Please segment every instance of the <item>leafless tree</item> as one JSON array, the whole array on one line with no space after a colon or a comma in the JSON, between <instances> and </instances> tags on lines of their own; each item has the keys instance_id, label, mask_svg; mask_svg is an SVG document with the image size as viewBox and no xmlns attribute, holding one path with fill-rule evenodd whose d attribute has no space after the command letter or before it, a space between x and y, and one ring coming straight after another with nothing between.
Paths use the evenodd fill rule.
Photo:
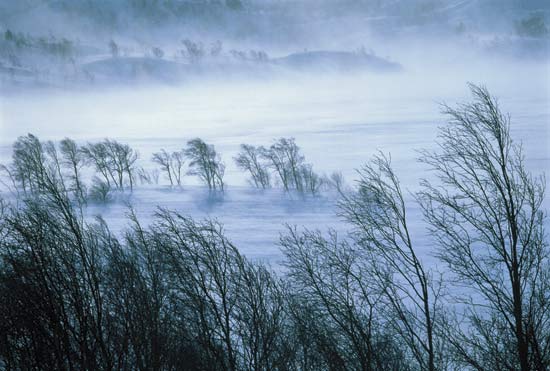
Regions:
<instances>
[{"instance_id":1,"label":"leafless tree","mask_svg":"<svg viewBox=\"0 0 550 371\"><path fill-rule=\"evenodd\" d=\"M160 210L152 230L153 235L161 237L161 251L167 262L171 280L171 291L175 294L177 302L186 303L188 310L180 313L193 328L194 337L204 350L206 357L211 360L210 368L232 370L248 369L253 370L267 370L280 369L286 362L285 344L283 336L286 312L279 279L274 277L266 268L247 261L223 234L221 226L214 221L197 222L176 213Z\"/></svg>"},{"instance_id":2,"label":"leafless tree","mask_svg":"<svg viewBox=\"0 0 550 371\"><path fill-rule=\"evenodd\" d=\"M171 158L170 154L163 149L159 152L153 153L152 157L152 161L160 165L162 171L165 172L169 180L171 186L175 185L174 184L174 181L172 177L172 165Z\"/></svg>"},{"instance_id":3,"label":"leafless tree","mask_svg":"<svg viewBox=\"0 0 550 371\"><path fill-rule=\"evenodd\" d=\"M46 155L42 144L36 136L29 134L26 136L19 137L13 146L12 165L8 169L10 175L18 187L24 191L35 192L39 192L44 185L45 174L46 170Z\"/></svg>"},{"instance_id":4,"label":"leafless tree","mask_svg":"<svg viewBox=\"0 0 550 371\"><path fill-rule=\"evenodd\" d=\"M110 189L113 182L113 187L116 180L111 174L110 163L106 147L103 143L99 142L100 143L89 143L85 146L82 147L82 151L86 159L86 164L94 167L96 171L100 174L104 182Z\"/></svg>"},{"instance_id":5,"label":"leafless tree","mask_svg":"<svg viewBox=\"0 0 550 371\"><path fill-rule=\"evenodd\" d=\"M269 163L269 164L278 176L279 180L286 191L293 189L299 191L303 191L303 185L300 175L300 167L304 162L304 156L300 153L300 149L296 144L294 138L280 138L267 149L262 150L262 155Z\"/></svg>"},{"instance_id":6,"label":"leafless tree","mask_svg":"<svg viewBox=\"0 0 550 371\"><path fill-rule=\"evenodd\" d=\"M174 151L171 155L173 178L178 186L182 186L183 169L186 162L185 159L185 155L184 151Z\"/></svg>"},{"instance_id":7,"label":"leafless tree","mask_svg":"<svg viewBox=\"0 0 550 371\"><path fill-rule=\"evenodd\" d=\"M196 63L200 62L203 58L205 54L204 48L201 42L194 42L188 39L185 39L181 41L183 45L184 45L186 49L185 51L185 55L189 60L192 63Z\"/></svg>"},{"instance_id":8,"label":"leafless tree","mask_svg":"<svg viewBox=\"0 0 550 371\"><path fill-rule=\"evenodd\" d=\"M310 194L315 195L319 193L322 187L329 184L324 176L320 176L313 171L313 166L310 164L304 164L300 166L300 176L302 183L303 191Z\"/></svg>"},{"instance_id":9,"label":"leafless tree","mask_svg":"<svg viewBox=\"0 0 550 371\"><path fill-rule=\"evenodd\" d=\"M123 190L127 184L132 191L136 175L136 164L139 154L129 146L110 139L106 139L97 143L89 143L81 149L88 163L92 165L102 175L104 183L110 188L113 187L118 190Z\"/></svg>"},{"instance_id":10,"label":"leafless tree","mask_svg":"<svg viewBox=\"0 0 550 371\"><path fill-rule=\"evenodd\" d=\"M238 167L243 170L248 172L255 187L264 189L270 187L270 175L266 165L262 162L261 154L262 150L260 148L245 144L241 144L241 150L235 158L235 161Z\"/></svg>"},{"instance_id":11,"label":"leafless tree","mask_svg":"<svg viewBox=\"0 0 550 371\"><path fill-rule=\"evenodd\" d=\"M444 111L450 118L449 124L440 130L438 151L423 153L422 161L433 169L439 180L435 182L424 181L422 196L424 213L440 246L438 255L454 274L458 285L457 295L464 308L463 322L468 326L449 326L452 330L448 334L458 360L465 367L478 370L547 370L550 366L550 306L548 286L548 246L545 240L543 203L545 179L531 176L526 169L521 146L512 141L510 130L510 118L501 112L497 102L485 88L471 85L474 102L460 105L456 108L444 106Z\"/></svg>"},{"instance_id":12,"label":"leafless tree","mask_svg":"<svg viewBox=\"0 0 550 371\"><path fill-rule=\"evenodd\" d=\"M35 137L20 138L28 144L34 143L36 154L43 148L41 156L45 161L40 164L41 168L32 170L33 192L26 195L17 206L11 205L7 213L3 216L4 234L0 244L0 258L2 301L2 332L4 336L1 351L8 368L69 369L112 368L112 355L107 344L101 290L100 240L98 234L86 229L80 211L74 207L70 199L70 193L61 178L61 168L53 143L46 143L39 148Z\"/></svg>"},{"instance_id":13,"label":"leafless tree","mask_svg":"<svg viewBox=\"0 0 550 371\"><path fill-rule=\"evenodd\" d=\"M81 170L85 163L85 159L82 152L76 143L67 137L60 142L60 150L63 161L63 165L69 169L70 173L69 178L71 181L71 189L76 198L80 202L86 202L86 188L83 182Z\"/></svg>"},{"instance_id":14,"label":"leafless tree","mask_svg":"<svg viewBox=\"0 0 550 371\"><path fill-rule=\"evenodd\" d=\"M135 177L135 165L139 156L137 152L128 145L117 142L117 141L107 139L102 142L107 150L107 152L112 171L117 175L118 182L114 182L119 186L120 189L124 189L126 179L132 191Z\"/></svg>"},{"instance_id":15,"label":"leafless tree","mask_svg":"<svg viewBox=\"0 0 550 371\"><path fill-rule=\"evenodd\" d=\"M223 178L225 170L225 166L216 151L213 145L209 145L199 138L195 138L187 142L187 147L184 151L185 156L189 159L189 174L198 176L208 187L211 190L224 190L224 185Z\"/></svg>"},{"instance_id":16,"label":"leafless tree","mask_svg":"<svg viewBox=\"0 0 550 371\"><path fill-rule=\"evenodd\" d=\"M354 370L372 370L401 369L398 365L406 365L395 343L387 340L383 323L392 319L382 316L382 304L385 287L381 287L372 277L371 262L361 249L344 240L340 240L335 232L330 232L327 239L318 232L306 231L299 233L295 228L289 228L288 232L281 240L286 259L289 280L295 296L300 297L302 304L294 312L296 321L309 327L311 334L317 341L316 346L319 356L324 358L324 365L319 368ZM316 325L313 319L307 319L308 312L314 315L320 323Z\"/></svg>"},{"instance_id":17,"label":"leafless tree","mask_svg":"<svg viewBox=\"0 0 550 371\"><path fill-rule=\"evenodd\" d=\"M183 151L177 151L170 153L163 149L159 152L153 153L152 161L160 165L163 172L165 172L170 182L171 186L175 185L181 186L182 182L182 174L183 167L185 163L185 155Z\"/></svg>"},{"instance_id":18,"label":"leafless tree","mask_svg":"<svg viewBox=\"0 0 550 371\"><path fill-rule=\"evenodd\" d=\"M160 47L152 47L152 49L151 50L153 55L157 58L161 59L163 58L165 53L164 52Z\"/></svg>"},{"instance_id":19,"label":"leafless tree","mask_svg":"<svg viewBox=\"0 0 550 371\"><path fill-rule=\"evenodd\" d=\"M339 205L341 215L355 227L353 234L358 245L362 248L372 265L372 277L378 281L380 288L385 295L385 301L391 313L389 322L407 345L416 362L418 369L433 371L440 368L442 361L438 349L440 345L435 333L436 319L441 309L438 301L440 297L440 287L419 257L411 235L407 217L407 208L399 181L392 168L389 157L379 154L358 172L360 177L357 191L350 194L342 193L342 199Z\"/></svg>"}]
</instances>

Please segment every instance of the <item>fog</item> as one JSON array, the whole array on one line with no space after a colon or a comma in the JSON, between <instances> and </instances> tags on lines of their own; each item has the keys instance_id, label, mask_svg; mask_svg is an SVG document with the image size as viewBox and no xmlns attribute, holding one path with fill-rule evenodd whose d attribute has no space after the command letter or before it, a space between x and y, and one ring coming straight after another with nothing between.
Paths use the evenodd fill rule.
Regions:
<instances>
[{"instance_id":1,"label":"fog","mask_svg":"<svg viewBox=\"0 0 550 371\"><path fill-rule=\"evenodd\" d=\"M0 0L0 370L318 370L521 371L550 370L550 195L547 175L550 168L550 2L543 0Z\"/></svg>"},{"instance_id":2,"label":"fog","mask_svg":"<svg viewBox=\"0 0 550 371\"><path fill-rule=\"evenodd\" d=\"M88 215L100 214L119 229L124 226L128 200L145 221L158 205L173 208L195 217L215 217L225 225L228 234L247 256L278 262L280 255L277 241L285 223L321 229L331 226L343 231L347 228L336 214L336 192L327 192L314 198L288 194L278 189L263 191L253 189L233 161L241 143L267 146L280 137L294 137L308 160L321 175L340 171L348 184L353 185L357 170L377 151L391 153L392 162L406 190L416 191L421 178L429 175L417 161L419 149L434 149L438 128L447 120L441 113L441 103L454 104L469 100L468 82L484 85L498 98L503 110L511 115L514 139L523 142L528 168L538 174L550 168L550 84L548 36L522 35L517 23L534 12L549 13L542 2L500 5L473 1L439 2L414 6L398 2L318 3L306 2L238 2L245 10L226 9L221 1L215 10L201 9L203 16L187 24L167 15L164 23L149 18L162 16L163 12L121 12L122 5L98 4L96 14L84 6L69 9L47 6L40 1L27 1L17 5L4 2L3 29L23 38L17 47L5 33L2 45L2 88L0 104L0 163L10 162L11 145L18 137L31 132L42 140L58 141L67 136L82 144L111 137L140 151L139 165L154 170L151 154L161 149L180 150L189 139L199 137L214 145L226 165L226 193L213 197L193 177L185 176L183 190L171 190L161 174L159 184L138 187L135 192L105 205L89 205ZM414 209L415 231L423 241L424 235L419 209ZM191 49L183 46L181 39L191 40L201 51L194 57ZM67 53L48 50L67 39ZM109 25L98 14L117 15ZM217 39L222 46L220 51L212 51ZM490 16L495 9L502 10L498 17Z\"/></svg>"}]
</instances>

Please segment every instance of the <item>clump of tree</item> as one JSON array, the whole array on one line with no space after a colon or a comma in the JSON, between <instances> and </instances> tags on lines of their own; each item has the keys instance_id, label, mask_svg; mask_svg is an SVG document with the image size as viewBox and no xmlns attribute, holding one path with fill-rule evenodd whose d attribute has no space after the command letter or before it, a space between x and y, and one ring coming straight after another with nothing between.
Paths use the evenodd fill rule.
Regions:
<instances>
[{"instance_id":1,"label":"clump of tree","mask_svg":"<svg viewBox=\"0 0 550 371\"><path fill-rule=\"evenodd\" d=\"M153 153L152 157L152 161L156 163L161 166L161 171L165 173L169 181L171 186L175 185L180 186L182 185L183 170L185 163L185 155L184 151L176 151L169 153L163 149L159 152Z\"/></svg>"},{"instance_id":2,"label":"clump of tree","mask_svg":"<svg viewBox=\"0 0 550 371\"><path fill-rule=\"evenodd\" d=\"M384 290L372 276L371 262L361 249L340 238L335 231L330 231L327 238L317 231L308 231L300 232L289 227L287 234L280 240L286 257L285 264L288 270L287 277L292 295L290 307L298 331L308 339L301 339L299 352L306 359L299 369L378 370L407 370L407 355L404 351L405 337L398 337L391 327L385 324L394 317L387 312L387 306L383 304Z\"/></svg>"},{"instance_id":3,"label":"clump of tree","mask_svg":"<svg viewBox=\"0 0 550 371\"><path fill-rule=\"evenodd\" d=\"M543 202L545 180L527 173L521 147L511 139L509 119L486 89L473 86L474 102L444 109L451 121L441 129L437 150L423 153L421 160L434 171L434 181L423 181L421 191L408 199L386 155L378 154L360 170L356 189L344 189L338 176L333 180L341 194L339 212L353 229L344 235L291 228L281 238L285 270L276 274L263 264L250 262L226 236L220 223L210 220L200 221L160 208L147 226L141 225L133 210L128 211L129 227L115 235L103 219L84 219L76 185L85 152L69 139L58 145L27 135L16 140L12 163L5 167L15 191L9 201L0 199L0 366L6 369L81 369L304 370L547 370L550 366L550 253L546 235ZM450 270L440 277L423 260L410 224L410 203L420 203L439 260ZM211 161L220 162L213 148L197 138L189 143L186 152L196 171L212 171ZM299 165L300 154L294 147L293 157ZM294 181L288 170L289 184Z\"/></svg>"},{"instance_id":4,"label":"clump of tree","mask_svg":"<svg viewBox=\"0 0 550 371\"><path fill-rule=\"evenodd\" d=\"M208 187L211 190L224 190L224 185L223 178L225 171L225 166L221 159L220 155L216 152L214 146L206 143L201 138L196 138L187 142L187 146L184 151L185 157L189 158L189 169L188 174L199 177Z\"/></svg>"},{"instance_id":5,"label":"clump of tree","mask_svg":"<svg viewBox=\"0 0 550 371\"><path fill-rule=\"evenodd\" d=\"M251 178L251 182L255 187L264 189L271 187L271 177L263 156L263 148L245 144L241 144L240 151L234 159L236 164L240 169L249 173Z\"/></svg>"},{"instance_id":6,"label":"clump of tree","mask_svg":"<svg viewBox=\"0 0 550 371\"><path fill-rule=\"evenodd\" d=\"M391 327L408 349L417 369L434 371L443 368L446 360L438 351L442 347L443 341L436 332L437 320L442 317L441 300L441 285L433 279L433 274L421 260L410 229L407 214L407 205L398 179L391 166L390 157L380 154L358 171L360 177L356 191L351 193L340 192L342 196L339 206L340 213L354 228L351 236L355 242L355 251L358 251L358 261L365 266L362 271L371 278L371 283L379 294L378 304L388 313L387 325Z\"/></svg>"},{"instance_id":7,"label":"clump of tree","mask_svg":"<svg viewBox=\"0 0 550 371\"><path fill-rule=\"evenodd\" d=\"M85 165L86 160L82 149L77 145L75 141L69 138L65 138L60 143L60 150L62 157L62 164L69 169L68 179L70 182L70 190L80 202L84 203L86 200L86 196L87 190L82 177L82 169Z\"/></svg>"},{"instance_id":8,"label":"clump of tree","mask_svg":"<svg viewBox=\"0 0 550 371\"><path fill-rule=\"evenodd\" d=\"M159 59L161 59L163 58L165 53L164 52L160 47L152 47L151 51L152 51L153 56Z\"/></svg>"},{"instance_id":9,"label":"clump of tree","mask_svg":"<svg viewBox=\"0 0 550 371\"><path fill-rule=\"evenodd\" d=\"M261 50L250 50L249 53L250 60L257 62L266 62L269 60L269 56L268 55L265 51Z\"/></svg>"},{"instance_id":10,"label":"clump of tree","mask_svg":"<svg viewBox=\"0 0 550 371\"><path fill-rule=\"evenodd\" d=\"M60 141L58 145L52 142L41 142L35 135L29 134L18 139L13 146L12 163L8 166L3 166L12 181L15 191L31 194L39 194L44 190L58 184L71 195L71 199L81 204L85 204L88 198L105 201L109 198L109 193L114 189L122 191L128 188L133 189L138 170L136 164L138 157L138 153L126 144L122 144L116 141L107 139L101 142L79 146L74 140L67 138ZM95 170L90 188L86 185L83 167L90 166Z\"/></svg>"},{"instance_id":11,"label":"clump of tree","mask_svg":"<svg viewBox=\"0 0 550 371\"><path fill-rule=\"evenodd\" d=\"M83 157L76 143L68 138L60 142L59 149L52 141L42 142L34 135L28 134L17 139L13 146L12 163L8 166L2 166L12 183L11 190L17 194L22 194L26 197L35 197L41 195L52 195L52 191L60 189L67 194L71 200L83 205L86 201L86 188L83 181L81 171L83 164Z\"/></svg>"},{"instance_id":12,"label":"clump of tree","mask_svg":"<svg viewBox=\"0 0 550 371\"><path fill-rule=\"evenodd\" d=\"M456 290L459 302L466 303L468 309L449 322L446 335L456 359L462 367L476 369L544 370L550 368L550 299L549 250L544 228L545 212L543 208L545 181L544 177L534 177L527 171L521 146L511 139L509 116L502 113L497 102L485 88L471 85L474 103L463 104L456 108L445 106L444 111L450 118L450 123L440 131L438 151L424 153L422 159L437 175L439 183L424 181L424 190L421 194L422 204L426 218L439 246L437 254L453 274L453 282L469 290Z\"/></svg>"},{"instance_id":13,"label":"clump of tree","mask_svg":"<svg viewBox=\"0 0 550 371\"><path fill-rule=\"evenodd\" d=\"M544 37L549 34L549 30L546 24L544 13L540 12L534 12L527 17L515 23L516 32L521 36L534 37Z\"/></svg>"},{"instance_id":14,"label":"clump of tree","mask_svg":"<svg viewBox=\"0 0 550 371\"><path fill-rule=\"evenodd\" d=\"M199 42L194 42L188 39L185 39L181 41L185 48L186 49L181 51L182 55L188 59L192 63L198 63L205 57L205 52L203 44Z\"/></svg>"},{"instance_id":15,"label":"clump of tree","mask_svg":"<svg viewBox=\"0 0 550 371\"><path fill-rule=\"evenodd\" d=\"M137 169L136 164L139 157L138 153L127 144L123 144L114 140L107 139L96 143L89 143L81 149L86 160L87 164L93 166L96 171L100 174L100 178L96 178L95 183L103 188L107 187L109 190L114 189L122 191L127 187L132 191L135 183Z\"/></svg>"},{"instance_id":16,"label":"clump of tree","mask_svg":"<svg viewBox=\"0 0 550 371\"><path fill-rule=\"evenodd\" d=\"M77 50L76 46L74 42L65 38L58 39L52 35L48 37L35 37L18 32L17 33L7 29L4 33L3 38L9 48L12 46L18 49L30 52L34 49L52 56L61 57L59 58L67 59L75 55Z\"/></svg>"},{"instance_id":17,"label":"clump of tree","mask_svg":"<svg viewBox=\"0 0 550 371\"><path fill-rule=\"evenodd\" d=\"M308 192L314 194L318 193L324 183L324 179L312 171L312 165L305 162L305 158L300 149L293 138L280 138L268 148L261 148L261 155L273 172L285 191L294 190L304 193Z\"/></svg>"},{"instance_id":18,"label":"clump of tree","mask_svg":"<svg viewBox=\"0 0 550 371\"><path fill-rule=\"evenodd\" d=\"M220 226L212 221L198 222L176 213L159 210L151 227L145 229L130 212L131 226L121 240L112 234L103 220L87 223L73 214L69 205L26 199L18 206L1 207L0 231L2 238L0 242L0 360L7 369L66 369L225 369L230 370L253 369L259 370L288 369L292 361L293 347L287 336L290 324L283 293L284 287L281 280L263 266L248 262L225 237Z\"/></svg>"}]
</instances>

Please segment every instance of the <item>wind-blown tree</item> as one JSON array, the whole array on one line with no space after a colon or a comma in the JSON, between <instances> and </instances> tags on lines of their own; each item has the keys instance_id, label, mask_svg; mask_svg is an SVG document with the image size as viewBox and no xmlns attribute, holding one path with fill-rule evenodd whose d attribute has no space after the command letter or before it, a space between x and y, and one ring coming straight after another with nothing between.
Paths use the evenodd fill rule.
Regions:
<instances>
[{"instance_id":1,"label":"wind-blown tree","mask_svg":"<svg viewBox=\"0 0 550 371\"><path fill-rule=\"evenodd\" d=\"M251 182L255 187L264 189L270 187L270 175L266 165L261 156L261 147L257 147L245 144L240 145L241 150L235 158L236 165L241 169L249 173L251 177Z\"/></svg>"},{"instance_id":2,"label":"wind-blown tree","mask_svg":"<svg viewBox=\"0 0 550 371\"><path fill-rule=\"evenodd\" d=\"M110 163L105 145L100 142L98 143L89 143L82 147L82 151L86 159L87 166L94 166L95 171L99 173L103 181L108 187L110 189L114 184L116 180L111 174Z\"/></svg>"},{"instance_id":3,"label":"wind-blown tree","mask_svg":"<svg viewBox=\"0 0 550 371\"><path fill-rule=\"evenodd\" d=\"M310 164L303 164L300 168L300 177L302 181L303 191L310 194L314 195L318 194L322 187L331 185L325 176L320 176L315 172L313 170L313 166Z\"/></svg>"},{"instance_id":4,"label":"wind-blown tree","mask_svg":"<svg viewBox=\"0 0 550 371\"><path fill-rule=\"evenodd\" d=\"M433 371L442 367L446 360L442 359L442 339L436 339L436 318L440 317L442 309L439 300L440 285L433 280L432 272L426 268L419 256L412 237L407 217L407 208L399 181L392 168L390 158L380 153L373 160L358 171L360 178L357 191L348 194L341 191L342 199L339 204L340 214L354 227L353 236L357 244L363 252L363 258L371 262L370 274L384 295L383 301L389 314L387 320L408 348L411 356L414 360L418 369Z\"/></svg>"},{"instance_id":5,"label":"wind-blown tree","mask_svg":"<svg viewBox=\"0 0 550 371\"><path fill-rule=\"evenodd\" d=\"M294 190L303 193L309 193L316 194L325 183L324 179L314 172L312 165L305 162L305 158L300 149L293 138L280 138L268 148L260 147L258 151L261 157L273 171L285 191Z\"/></svg>"},{"instance_id":6,"label":"wind-blown tree","mask_svg":"<svg viewBox=\"0 0 550 371\"><path fill-rule=\"evenodd\" d=\"M39 192L44 185L45 168L46 160L46 154L44 150L43 145L36 136L29 134L26 136L19 137L13 145L12 162L11 166L5 166L3 167L8 173L16 188L24 192Z\"/></svg>"},{"instance_id":7,"label":"wind-blown tree","mask_svg":"<svg viewBox=\"0 0 550 371\"><path fill-rule=\"evenodd\" d=\"M24 369L113 368L113 361L106 342L105 323L106 315L102 306L101 289L100 235L85 228L81 211L71 202L71 193L63 181L60 162L54 145L49 141L43 145L34 137L30 135L18 139L15 147L21 149L25 147L29 150L27 159L16 159L19 166L31 166L25 174L30 174L28 185L32 192L26 191L24 196L17 205L9 205L2 218L2 237L0 241L0 295L2 336L0 350L3 365L9 368Z\"/></svg>"},{"instance_id":8,"label":"wind-blown tree","mask_svg":"<svg viewBox=\"0 0 550 371\"><path fill-rule=\"evenodd\" d=\"M300 168L306 158L300 153L300 149L296 144L294 138L280 138L267 149L262 149L262 156L268 161L270 166L276 173L285 191L292 189L299 191L303 191Z\"/></svg>"},{"instance_id":9,"label":"wind-blown tree","mask_svg":"<svg viewBox=\"0 0 550 371\"><path fill-rule=\"evenodd\" d=\"M131 190L133 190L133 186L135 178L135 165L139 156L137 152L128 145L117 142L117 141L107 139L102 142L106 147L112 169L118 180L116 183L120 189L124 189L126 180Z\"/></svg>"},{"instance_id":10,"label":"wind-blown tree","mask_svg":"<svg viewBox=\"0 0 550 371\"><path fill-rule=\"evenodd\" d=\"M69 176L70 184L67 181L65 172L63 171L64 161L53 142L41 142L35 135L29 134L17 139L13 146L12 163L8 166L3 166L11 179L13 184L13 190L20 198L22 193L24 198L41 196L45 198L56 197L52 202L57 202L63 205L65 200L63 197L67 195L74 195L74 184L75 180L72 175ZM70 197L72 201L76 197Z\"/></svg>"},{"instance_id":11,"label":"wind-blown tree","mask_svg":"<svg viewBox=\"0 0 550 371\"><path fill-rule=\"evenodd\" d=\"M200 42L194 42L188 39L185 39L181 41L185 47L185 51L183 50L181 51L182 55L186 57L192 63L197 63L201 62L205 55L204 45Z\"/></svg>"},{"instance_id":12,"label":"wind-blown tree","mask_svg":"<svg viewBox=\"0 0 550 371\"><path fill-rule=\"evenodd\" d=\"M281 293L279 280L264 268L247 262L234 245L223 235L223 231L218 223L211 221L200 223L176 213L160 210L151 229L152 237L161 241L160 249L167 262L171 285L171 290L177 303L185 303L188 310L178 313L177 317L191 326L193 339L202 347L212 369L240 370L245 369L264 370L277 369L279 365L285 363L286 355L283 351L286 347L283 336L284 312L284 302Z\"/></svg>"},{"instance_id":13,"label":"wind-blown tree","mask_svg":"<svg viewBox=\"0 0 550 371\"><path fill-rule=\"evenodd\" d=\"M182 181L182 174L183 167L185 163L185 155L183 151L177 151L170 153L163 149L159 152L153 153L152 161L160 165L162 171L165 172L169 180L171 186L176 185L181 187Z\"/></svg>"},{"instance_id":14,"label":"wind-blown tree","mask_svg":"<svg viewBox=\"0 0 550 371\"><path fill-rule=\"evenodd\" d=\"M187 311L187 307L173 301L169 276L168 263L162 254L162 246L166 237L154 234L140 224L132 209L129 215L131 224L124 237L124 244L119 244L107 253L109 263L106 269L106 278L111 289L107 292L105 300L113 312L119 314L115 324L119 329L114 335L115 344L127 344L121 350L125 356L127 364L140 369L177 369L183 365L191 369L206 369L206 363L201 356L200 345L194 343L193 335L188 324L178 319Z\"/></svg>"},{"instance_id":15,"label":"wind-blown tree","mask_svg":"<svg viewBox=\"0 0 550 371\"><path fill-rule=\"evenodd\" d=\"M134 182L136 177L136 163L139 156L137 152L129 146L110 139L106 139L97 143L89 143L85 146L82 149L88 163L94 167L96 171L100 173L102 177L102 182L110 189L113 187L118 190L124 190L127 185L133 191Z\"/></svg>"},{"instance_id":16,"label":"wind-blown tree","mask_svg":"<svg viewBox=\"0 0 550 371\"><path fill-rule=\"evenodd\" d=\"M209 145L199 138L195 138L187 142L187 147L184 151L185 156L189 159L189 170L188 174L197 176L207 185L210 190L224 190L224 185L223 178L225 170L225 166L216 151L213 145Z\"/></svg>"},{"instance_id":17,"label":"wind-blown tree","mask_svg":"<svg viewBox=\"0 0 550 371\"><path fill-rule=\"evenodd\" d=\"M455 108L445 106L444 111L450 118L449 124L440 129L438 151L423 153L422 161L433 169L439 181L435 182L424 181L425 190L421 193L425 216L439 244L438 256L450 269L459 288L455 293L464 307L464 314L457 313L462 325L450 322L448 336L457 361L465 368L479 370L547 370L550 366L550 329L549 252L544 230L544 213L542 208L545 186L544 178L531 176L525 166L521 145L512 140L510 132L510 117L502 113L497 102L484 87L469 85L475 101Z\"/></svg>"},{"instance_id":18,"label":"wind-blown tree","mask_svg":"<svg viewBox=\"0 0 550 371\"><path fill-rule=\"evenodd\" d=\"M350 244L345 240L340 240L335 232L330 232L327 239L318 232L307 230L300 234L295 228L289 228L287 234L280 240L286 257L285 264L288 269L288 278L294 299L299 305L294 312L296 327L305 326L309 336L313 338L313 351L322 362L314 369L371 370L406 370L407 362L401 346L406 341L389 332L385 323L392 320L391 316L383 315L385 308L381 305L386 287L380 286L372 277L371 262L361 249Z\"/></svg>"},{"instance_id":19,"label":"wind-blown tree","mask_svg":"<svg viewBox=\"0 0 550 371\"><path fill-rule=\"evenodd\" d=\"M172 166L172 172L173 172L172 176L178 186L182 186L182 178L184 174L183 172L183 168L186 162L185 159L185 154L183 150L179 151L176 151L172 152L171 156Z\"/></svg>"},{"instance_id":20,"label":"wind-blown tree","mask_svg":"<svg viewBox=\"0 0 550 371\"><path fill-rule=\"evenodd\" d=\"M81 170L85 163L84 155L76 143L72 139L66 138L61 141L59 146L62 157L62 164L69 170L71 183L70 187L76 198L80 202L84 203L86 200L86 188L82 178Z\"/></svg>"}]
</instances>

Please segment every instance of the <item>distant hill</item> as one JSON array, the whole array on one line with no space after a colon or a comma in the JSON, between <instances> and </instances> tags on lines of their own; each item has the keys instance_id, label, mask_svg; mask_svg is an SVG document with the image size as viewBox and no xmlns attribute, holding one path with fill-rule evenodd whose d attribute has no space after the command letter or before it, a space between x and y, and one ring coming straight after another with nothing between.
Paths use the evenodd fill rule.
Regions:
<instances>
[{"instance_id":1,"label":"distant hill","mask_svg":"<svg viewBox=\"0 0 550 371\"><path fill-rule=\"evenodd\" d=\"M306 52L294 53L284 57L276 59L272 62L288 67L302 70L307 69L327 69L343 71L366 69L381 71L397 71L401 69L401 65L373 55L365 53L356 53L337 51L310 51Z\"/></svg>"}]
</instances>

